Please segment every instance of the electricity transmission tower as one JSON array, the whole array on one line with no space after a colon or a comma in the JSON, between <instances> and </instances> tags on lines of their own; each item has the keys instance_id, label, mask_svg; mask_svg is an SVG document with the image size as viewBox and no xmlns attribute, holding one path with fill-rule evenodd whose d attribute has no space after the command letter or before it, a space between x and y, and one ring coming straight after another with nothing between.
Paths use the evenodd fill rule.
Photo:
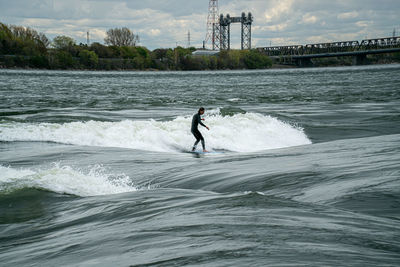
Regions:
<instances>
[{"instance_id":1,"label":"electricity transmission tower","mask_svg":"<svg viewBox=\"0 0 400 267\"><path fill-rule=\"evenodd\" d=\"M217 47L219 48L220 39L219 34L216 33L215 28L216 27L218 26L219 22L219 18L218 11L219 13L218 6L218 0L209 0L209 6L207 22L207 30L206 37L204 42L204 46L205 45L211 41L213 51Z\"/></svg>"}]
</instances>

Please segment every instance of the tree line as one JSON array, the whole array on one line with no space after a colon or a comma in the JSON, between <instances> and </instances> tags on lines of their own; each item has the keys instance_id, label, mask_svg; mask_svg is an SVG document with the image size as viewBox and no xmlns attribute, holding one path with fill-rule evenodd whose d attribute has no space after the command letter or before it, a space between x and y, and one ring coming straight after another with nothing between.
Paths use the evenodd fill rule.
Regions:
<instances>
[{"instance_id":1,"label":"tree line","mask_svg":"<svg viewBox=\"0 0 400 267\"><path fill-rule=\"evenodd\" d=\"M217 56L195 56L191 54L196 50L194 47L188 48L179 47L166 49L162 48L151 51L145 47L136 45L139 41L139 36L134 34L127 28L117 28L108 30L103 44L96 42L89 45L76 42L73 38L63 35L55 37L51 42L45 35L31 28L0 23L0 67L13 68L13 67L26 68L59 69L119 70L144 70L148 69L163 70L209 70L232 69L258 69L271 67L272 61L266 56L255 50L239 50L221 51Z\"/></svg>"}]
</instances>

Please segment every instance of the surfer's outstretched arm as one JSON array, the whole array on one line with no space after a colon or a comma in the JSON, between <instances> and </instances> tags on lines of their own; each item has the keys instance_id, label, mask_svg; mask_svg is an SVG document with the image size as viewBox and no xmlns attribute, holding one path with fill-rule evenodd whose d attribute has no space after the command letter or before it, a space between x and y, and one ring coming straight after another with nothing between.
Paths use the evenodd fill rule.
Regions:
<instances>
[{"instance_id":1,"label":"surfer's outstretched arm","mask_svg":"<svg viewBox=\"0 0 400 267\"><path fill-rule=\"evenodd\" d=\"M209 131L209 127L202 123L202 122L200 121L205 119L200 119L199 122L199 124L208 129Z\"/></svg>"},{"instance_id":2,"label":"surfer's outstretched arm","mask_svg":"<svg viewBox=\"0 0 400 267\"><path fill-rule=\"evenodd\" d=\"M208 130L210 130L208 126L207 126L202 123L199 123Z\"/></svg>"}]
</instances>

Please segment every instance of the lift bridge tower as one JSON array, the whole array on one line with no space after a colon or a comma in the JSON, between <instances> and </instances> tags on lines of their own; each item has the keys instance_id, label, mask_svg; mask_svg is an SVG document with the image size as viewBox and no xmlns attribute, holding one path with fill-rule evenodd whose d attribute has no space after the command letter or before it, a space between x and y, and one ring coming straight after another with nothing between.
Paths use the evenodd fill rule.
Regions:
<instances>
[{"instance_id":1,"label":"lift bridge tower","mask_svg":"<svg viewBox=\"0 0 400 267\"><path fill-rule=\"evenodd\" d=\"M218 0L209 0L209 9L207 21L207 32L205 40L203 44L204 49L207 43L211 42L212 48L214 50L220 49L221 50L230 50L230 29L231 23L241 23L241 49L251 49L251 28L253 20L253 16L249 12L247 16L244 11L240 17L230 17L230 15L223 16L222 13L219 17L218 12Z\"/></svg>"},{"instance_id":2,"label":"lift bridge tower","mask_svg":"<svg viewBox=\"0 0 400 267\"><path fill-rule=\"evenodd\" d=\"M253 20L253 16L249 12L247 16L244 11L240 17L231 17L228 13L226 16L220 15L219 23L214 27L215 31L220 37L220 44L219 48L222 50L230 50L230 29L231 23L241 23L241 49L251 49L251 28Z\"/></svg>"}]
</instances>

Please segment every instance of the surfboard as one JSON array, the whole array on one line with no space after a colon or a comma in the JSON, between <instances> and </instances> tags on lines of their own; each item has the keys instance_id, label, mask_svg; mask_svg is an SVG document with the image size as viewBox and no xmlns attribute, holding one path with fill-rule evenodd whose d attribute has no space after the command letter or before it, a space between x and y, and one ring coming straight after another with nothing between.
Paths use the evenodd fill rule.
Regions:
<instances>
[{"instance_id":1,"label":"surfboard","mask_svg":"<svg viewBox=\"0 0 400 267\"><path fill-rule=\"evenodd\" d=\"M212 151L204 152L201 150L198 150L194 151L189 151L189 153L200 154L222 154L225 152L221 151Z\"/></svg>"}]
</instances>

